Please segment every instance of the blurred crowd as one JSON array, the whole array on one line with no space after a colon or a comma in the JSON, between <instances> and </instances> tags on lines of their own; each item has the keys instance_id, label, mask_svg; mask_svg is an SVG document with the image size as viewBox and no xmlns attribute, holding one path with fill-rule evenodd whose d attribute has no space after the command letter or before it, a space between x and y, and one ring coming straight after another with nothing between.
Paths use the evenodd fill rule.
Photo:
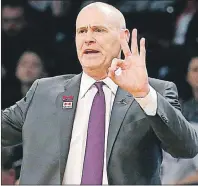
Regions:
<instances>
[{"instance_id":1,"label":"blurred crowd","mask_svg":"<svg viewBox=\"0 0 198 186\"><path fill-rule=\"evenodd\" d=\"M2 28L1 33L2 43L1 82L1 105L3 109L12 105L19 100L25 95L32 84L38 78L54 76L63 74L80 73L81 67L77 58L75 44L75 19L80 9L95 0L80 0L76 1L68 0L2 0ZM172 81L177 85L183 113L187 120L198 129L198 0L166 0L162 1L148 0L141 1L119 0L103 0L119 9L124 15L126 19L128 29L137 28L139 33L139 37L145 37L147 46L147 67L149 76L155 78ZM167 184L194 183L198 183L198 156L191 160L175 159L164 152L164 160L162 166L162 183ZM2 149L2 184L12 184L19 180L22 155L22 144L13 147L9 147Z\"/></svg>"}]
</instances>

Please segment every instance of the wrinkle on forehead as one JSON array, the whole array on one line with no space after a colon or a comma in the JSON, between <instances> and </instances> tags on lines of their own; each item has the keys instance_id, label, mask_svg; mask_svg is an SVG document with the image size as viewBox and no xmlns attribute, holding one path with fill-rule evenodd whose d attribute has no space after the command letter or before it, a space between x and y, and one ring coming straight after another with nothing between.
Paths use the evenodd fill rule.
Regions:
<instances>
[{"instance_id":1,"label":"wrinkle on forehead","mask_svg":"<svg viewBox=\"0 0 198 186\"><path fill-rule=\"evenodd\" d=\"M124 17L122 13L117 9L110 5L104 3L96 2L98 3L93 3L88 5L81 10L78 15L76 22L76 24L78 20L81 15L86 11L90 11L92 10L100 12L109 20L109 22L108 26L112 27L110 28L115 27L121 29L126 28L125 18Z\"/></svg>"}]
</instances>

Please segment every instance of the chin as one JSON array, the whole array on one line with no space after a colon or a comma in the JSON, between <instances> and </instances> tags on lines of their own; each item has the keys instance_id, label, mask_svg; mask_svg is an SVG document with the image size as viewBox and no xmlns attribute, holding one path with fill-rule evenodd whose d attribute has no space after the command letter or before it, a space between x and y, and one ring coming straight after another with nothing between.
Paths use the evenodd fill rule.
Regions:
<instances>
[{"instance_id":1,"label":"chin","mask_svg":"<svg viewBox=\"0 0 198 186\"><path fill-rule=\"evenodd\" d=\"M104 61L98 60L90 59L92 60L83 60L81 64L82 64L83 68L88 68L92 69L99 68L102 66L103 62Z\"/></svg>"},{"instance_id":2,"label":"chin","mask_svg":"<svg viewBox=\"0 0 198 186\"><path fill-rule=\"evenodd\" d=\"M24 84L30 84L34 82L34 79L23 79L20 81Z\"/></svg>"}]
</instances>

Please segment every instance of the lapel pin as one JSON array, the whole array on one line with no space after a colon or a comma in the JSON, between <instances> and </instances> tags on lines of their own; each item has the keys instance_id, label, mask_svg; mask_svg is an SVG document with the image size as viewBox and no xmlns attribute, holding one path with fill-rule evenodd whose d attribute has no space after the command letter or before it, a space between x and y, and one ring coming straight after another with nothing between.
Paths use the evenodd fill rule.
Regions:
<instances>
[{"instance_id":1,"label":"lapel pin","mask_svg":"<svg viewBox=\"0 0 198 186\"><path fill-rule=\"evenodd\" d=\"M63 103L62 107L63 109L68 108L72 108L73 106L73 101L72 103L74 96L70 95L71 96L65 96L65 95L62 97Z\"/></svg>"},{"instance_id":2,"label":"lapel pin","mask_svg":"<svg viewBox=\"0 0 198 186\"><path fill-rule=\"evenodd\" d=\"M66 102L63 102L63 109L68 108L72 108L73 103L68 101L64 101Z\"/></svg>"},{"instance_id":3,"label":"lapel pin","mask_svg":"<svg viewBox=\"0 0 198 186\"><path fill-rule=\"evenodd\" d=\"M125 105L127 104L126 99L123 99L118 102Z\"/></svg>"},{"instance_id":4,"label":"lapel pin","mask_svg":"<svg viewBox=\"0 0 198 186\"><path fill-rule=\"evenodd\" d=\"M65 101L73 101L74 96L70 95L70 96L63 95L65 96L62 96L62 100Z\"/></svg>"}]
</instances>

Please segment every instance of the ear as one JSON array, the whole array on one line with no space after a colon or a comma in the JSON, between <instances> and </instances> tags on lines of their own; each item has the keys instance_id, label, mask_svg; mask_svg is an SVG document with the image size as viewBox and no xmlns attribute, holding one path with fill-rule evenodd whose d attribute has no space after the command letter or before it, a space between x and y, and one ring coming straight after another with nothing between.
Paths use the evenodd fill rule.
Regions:
<instances>
[{"instance_id":1,"label":"ear","mask_svg":"<svg viewBox=\"0 0 198 186\"><path fill-rule=\"evenodd\" d=\"M129 43L130 37L130 33L128 29L125 29L125 34L127 42Z\"/></svg>"}]
</instances>

